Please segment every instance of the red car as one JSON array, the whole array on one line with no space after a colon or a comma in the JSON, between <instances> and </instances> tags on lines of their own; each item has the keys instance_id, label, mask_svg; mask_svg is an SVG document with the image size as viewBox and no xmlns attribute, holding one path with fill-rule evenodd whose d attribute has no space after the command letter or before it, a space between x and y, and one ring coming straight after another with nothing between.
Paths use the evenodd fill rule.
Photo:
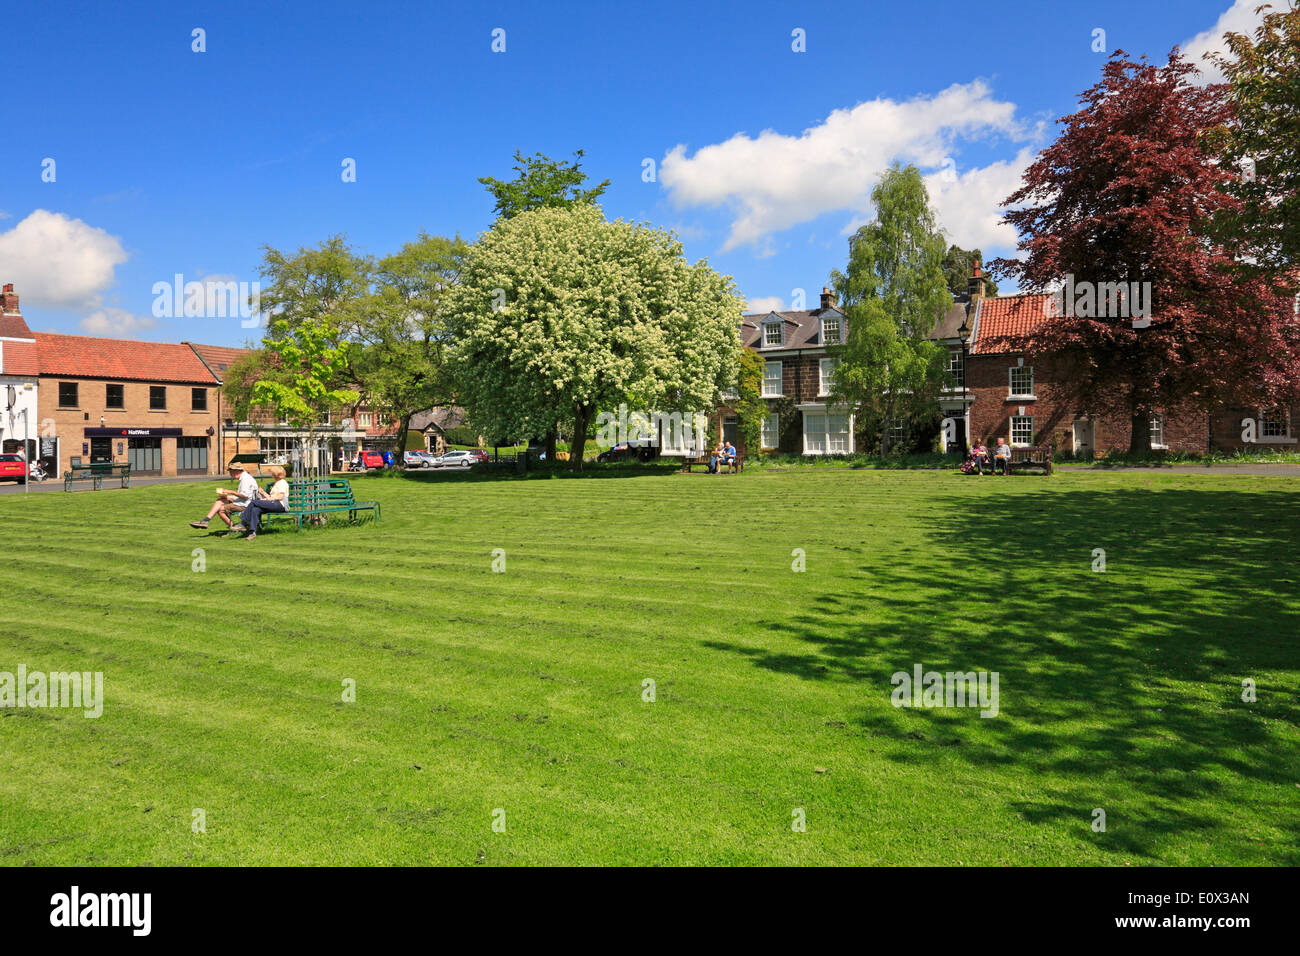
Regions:
<instances>
[{"instance_id":1,"label":"red car","mask_svg":"<svg viewBox=\"0 0 1300 956\"><path fill-rule=\"evenodd\" d=\"M14 454L0 454L0 480L15 480L22 485L27 479L27 463L21 456Z\"/></svg>"},{"instance_id":2,"label":"red car","mask_svg":"<svg viewBox=\"0 0 1300 956\"><path fill-rule=\"evenodd\" d=\"M377 468L381 469L385 467L385 461L382 453L374 451L363 451L359 453L361 467L366 469Z\"/></svg>"}]
</instances>

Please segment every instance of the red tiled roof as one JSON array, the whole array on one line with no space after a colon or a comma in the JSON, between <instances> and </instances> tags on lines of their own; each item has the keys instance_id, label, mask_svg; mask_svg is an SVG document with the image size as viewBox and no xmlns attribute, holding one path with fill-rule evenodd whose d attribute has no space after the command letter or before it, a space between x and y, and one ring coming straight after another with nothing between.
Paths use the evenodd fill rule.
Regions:
<instances>
[{"instance_id":1,"label":"red tiled roof","mask_svg":"<svg viewBox=\"0 0 1300 956\"><path fill-rule=\"evenodd\" d=\"M206 384L217 384L217 379L188 345L42 333L35 335L39 351L39 374L43 376L65 376L143 381Z\"/></svg>"},{"instance_id":2,"label":"red tiled roof","mask_svg":"<svg viewBox=\"0 0 1300 956\"><path fill-rule=\"evenodd\" d=\"M27 342L9 340L0 342L0 374L11 375L38 375L39 369L37 346L34 342Z\"/></svg>"},{"instance_id":3,"label":"red tiled roof","mask_svg":"<svg viewBox=\"0 0 1300 956\"><path fill-rule=\"evenodd\" d=\"M975 336L970 349L971 354L989 354L1019 350L1013 343L1012 339L1030 334L1047 318L1051 294L1027 294L986 298L980 302Z\"/></svg>"},{"instance_id":4,"label":"red tiled roof","mask_svg":"<svg viewBox=\"0 0 1300 956\"><path fill-rule=\"evenodd\" d=\"M191 347L211 370L220 377L234 362L252 353L253 350L242 348L202 345L191 343L184 343Z\"/></svg>"},{"instance_id":5,"label":"red tiled roof","mask_svg":"<svg viewBox=\"0 0 1300 956\"><path fill-rule=\"evenodd\" d=\"M7 314L0 314L0 338L20 338L29 339L33 337L29 328L20 314Z\"/></svg>"}]
</instances>

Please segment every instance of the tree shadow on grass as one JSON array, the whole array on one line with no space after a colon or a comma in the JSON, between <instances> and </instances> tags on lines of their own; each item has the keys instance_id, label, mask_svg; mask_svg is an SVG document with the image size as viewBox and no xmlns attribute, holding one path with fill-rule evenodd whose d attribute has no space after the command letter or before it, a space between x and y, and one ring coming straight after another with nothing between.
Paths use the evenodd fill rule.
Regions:
<instances>
[{"instance_id":1,"label":"tree shadow on grass","mask_svg":"<svg viewBox=\"0 0 1300 956\"><path fill-rule=\"evenodd\" d=\"M1198 802L1239 800L1240 788L1223 786L1233 778L1276 789L1278 805L1295 806L1300 712L1295 692L1300 674L1300 540L1300 495L1280 490L1165 488L1056 491L1049 486L1039 491L958 500L926 517L925 549L883 541L879 552L792 618L754 622L758 630L783 636L782 650L711 639L705 646L742 655L759 667L805 679L860 682L869 701L853 719L890 759L914 764L930 747L977 767L1019 769L1069 786L1046 801L1019 803L1016 811L1030 822L1078 821L1084 834L1092 807L1104 807L1115 774L1122 774L1128 801L1140 794L1141 806L1110 807L1112 825L1096 841L1112 851L1157 857L1160 846L1178 832L1242 841ZM926 671L998 671L1001 712L985 720L973 709L890 707L891 675L918 664ZM1274 847L1270 859L1300 864L1300 812L1272 822L1289 832L1288 848ZM1256 680L1258 701L1242 702L1242 681ZM1094 571L1097 549L1105 549L1106 571ZM788 650L791 638L807 650Z\"/></svg>"}]
</instances>

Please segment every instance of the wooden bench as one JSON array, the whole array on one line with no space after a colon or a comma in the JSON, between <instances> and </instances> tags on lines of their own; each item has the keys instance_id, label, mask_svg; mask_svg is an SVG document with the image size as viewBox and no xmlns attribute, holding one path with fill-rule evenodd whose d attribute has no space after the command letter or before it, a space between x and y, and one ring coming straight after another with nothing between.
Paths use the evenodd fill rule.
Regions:
<instances>
[{"instance_id":1,"label":"wooden bench","mask_svg":"<svg viewBox=\"0 0 1300 956\"><path fill-rule=\"evenodd\" d=\"M1012 448L1008 468L1009 472L1031 468L1041 468L1045 475L1052 475L1052 452L1050 446L1036 446L1032 447Z\"/></svg>"},{"instance_id":2,"label":"wooden bench","mask_svg":"<svg viewBox=\"0 0 1300 956\"><path fill-rule=\"evenodd\" d=\"M355 498L349 481L345 477L294 481L289 483L289 495L284 512L263 512L262 521L280 518L291 519L300 530L304 518L323 517L331 513L348 512L350 521L355 521L359 511L371 511L375 522L380 521L380 504L376 501L360 501Z\"/></svg>"},{"instance_id":3,"label":"wooden bench","mask_svg":"<svg viewBox=\"0 0 1300 956\"><path fill-rule=\"evenodd\" d=\"M698 453L688 452L683 458L683 473L690 473L695 465L702 465L708 468L713 453ZM744 470L744 461L743 456L738 450L734 459L728 464L720 463L718 473L720 474L726 471L733 473Z\"/></svg>"},{"instance_id":4,"label":"wooden bench","mask_svg":"<svg viewBox=\"0 0 1300 956\"><path fill-rule=\"evenodd\" d=\"M93 490L101 490L104 478L120 478L120 488L130 488L130 463L99 462L83 465L76 461L64 474L65 492L72 492L75 480L93 480Z\"/></svg>"}]
</instances>

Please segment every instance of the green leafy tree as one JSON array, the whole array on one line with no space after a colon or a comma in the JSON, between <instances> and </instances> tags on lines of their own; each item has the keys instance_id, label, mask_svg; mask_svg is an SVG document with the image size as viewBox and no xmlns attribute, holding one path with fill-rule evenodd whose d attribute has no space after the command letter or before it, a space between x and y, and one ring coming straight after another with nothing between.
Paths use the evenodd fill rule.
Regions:
<instances>
[{"instance_id":1,"label":"green leafy tree","mask_svg":"<svg viewBox=\"0 0 1300 956\"><path fill-rule=\"evenodd\" d=\"M1220 237L1238 243L1237 259L1279 274L1300 264L1300 7L1293 3L1287 11L1274 7L1266 12L1253 38L1237 33L1225 34L1230 55L1212 54L1227 78L1226 96L1232 109L1231 118L1211 131L1206 139L1218 148L1224 165L1242 173L1225 187L1241 205L1220 211L1217 224Z\"/></svg>"},{"instance_id":2,"label":"green leafy tree","mask_svg":"<svg viewBox=\"0 0 1300 956\"><path fill-rule=\"evenodd\" d=\"M325 317L308 317L292 322L283 318L275 319L263 341L264 358L258 379L252 387L251 398L255 405L273 408L291 424L307 432L305 444L309 474L314 470L318 445L317 436L323 416L330 410L358 402L359 395L355 390L338 387L337 383L346 377L351 343L339 339L336 327Z\"/></svg>"},{"instance_id":3,"label":"green leafy tree","mask_svg":"<svg viewBox=\"0 0 1300 956\"><path fill-rule=\"evenodd\" d=\"M500 219L509 219L522 213L541 208L566 208L582 204L594 204L610 183L607 179L593 187L583 189L588 177L581 170L582 150L577 150L573 161L554 160L539 152L528 158L516 149L515 156L515 177L505 181L489 177L479 178L496 200L495 211ZM555 461L559 426L553 421L535 434L544 438L548 461Z\"/></svg>"},{"instance_id":4,"label":"green leafy tree","mask_svg":"<svg viewBox=\"0 0 1300 956\"><path fill-rule=\"evenodd\" d=\"M955 245L950 245L944 257L943 264L949 290L955 297L966 294L974 262L984 263L983 255L980 249L965 250ZM984 277L986 296L997 296L998 288L996 282L985 273Z\"/></svg>"},{"instance_id":5,"label":"green leafy tree","mask_svg":"<svg viewBox=\"0 0 1300 956\"><path fill-rule=\"evenodd\" d=\"M571 462L580 470L586 437L597 410L615 408L624 401L634 408L711 409L720 389L734 382L742 301L729 277L718 275L705 262L687 263L680 243L671 234L642 225L607 221L596 206L581 204L566 208L543 208L500 220L470 248L459 282L448 299L455 341L451 359L458 393L474 425L487 435L542 435L562 419L572 423Z\"/></svg>"},{"instance_id":6,"label":"green leafy tree","mask_svg":"<svg viewBox=\"0 0 1300 956\"><path fill-rule=\"evenodd\" d=\"M454 393L444 369L445 358L450 345L450 324L444 302L458 276L468 245L458 237L450 238L422 234L414 241L407 243L396 253L380 259L374 269L375 291L360 303L348 334L361 346L352 353L350 373L359 386L363 383L368 404L392 417L398 424L397 448L407 448L410 418L418 411L454 402Z\"/></svg>"},{"instance_id":7,"label":"green leafy tree","mask_svg":"<svg viewBox=\"0 0 1300 956\"><path fill-rule=\"evenodd\" d=\"M748 349L741 349L738 359L737 390L739 398L731 403L737 416L739 433L749 454L755 454L760 450L762 422L769 413L767 402L760 396L765 363L762 357Z\"/></svg>"},{"instance_id":8,"label":"green leafy tree","mask_svg":"<svg viewBox=\"0 0 1300 956\"><path fill-rule=\"evenodd\" d=\"M901 423L906 430L933 416L934 403L944 383L943 349L926 337L952 302L943 265L946 247L918 169L893 165L871 192L876 216L852 236L847 270L831 274L848 324L847 342L837 350L840 360L832 381L832 401L850 406L867 435L879 434L881 451L892 450L891 426Z\"/></svg>"},{"instance_id":9,"label":"green leafy tree","mask_svg":"<svg viewBox=\"0 0 1300 956\"><path fill-rule=\"evenodd\" d=\"M515 153L515 177L507 182L486 176L478 179L496 199L495 211L499 217L508 219L531 210L541 208L567 207L578 204L593 204L611 182L607 179L592 188L582 188L587 179L579 161L584 155L583 150L576 150L573 163L552 159L539 152L527 158L518 149Z\"/></svg>"}]
</instances>

